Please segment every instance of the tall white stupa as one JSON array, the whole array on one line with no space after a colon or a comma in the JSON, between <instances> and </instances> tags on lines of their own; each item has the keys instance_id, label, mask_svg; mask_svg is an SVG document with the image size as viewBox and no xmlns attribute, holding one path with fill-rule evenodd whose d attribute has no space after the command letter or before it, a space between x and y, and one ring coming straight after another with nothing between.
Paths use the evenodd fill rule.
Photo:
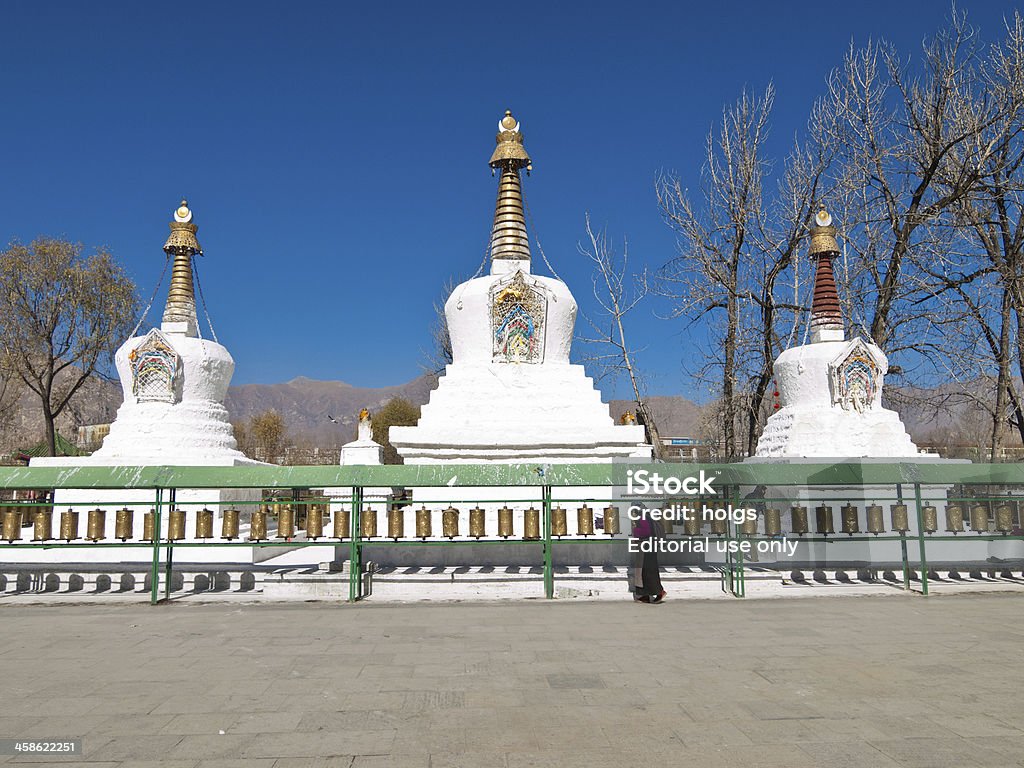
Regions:
<instances>
[{"instance_id":1,"label":"tall white stupa","mask_svg":"<svg viewBox=\"0 0 1024 768\"><path fill-rule=\"evenodd\" d=\"M566 284L556 278L532 274L530 248L524 213L520 171L532 169L518 121L508 111L498 124L497 144L489 164L500 176L490 247L490 273L458 284L444 306L453 356L415 427L391 427L389 439L408 464L502 462L507 463L603 462L623 458L649 460L652 454L641 425L616 425L583 366L569 363L577 305Z\"/></svg>"},{"instance_id":2,"label":"tall white stupa","mask_svg":"<svg viewBox=\"0 0 1024 768\"><path fill-rule=\"evenodd\" d=\"M234 360L223 344L200 337L193 278L194 257L202 253L196 235L198 230L186 200L175 210L168 238L163 249L171 263L171 281L161 325L140 336L129 338L116 352L115 361L123 392L123 402L100 449L88 457L40 457L31 461L31 466L231 466L259 464L238 451L224 401L234 368ZM54 496L55 514L73 504L82 517L94 506L105 510L106 539L113 538L116 509L127 508L133 511L135 538L142 534L142 515L154 506L154 493L149 490L88 490L60 489ZM258 499L259 491L244 489L177 489L175 504L186 511L188 539L195 533L194 512L203 507L213 510L215 535L219 536L221 512L233 504ZM5 550L6 559L29 562L51 562L73 557L76 561L147 560L152 554L144 548L59 550L28 546ZM189 549L189 560L218 562L251 561L252 552L246 548L211 548Z\"/></svg>"}]
</instances>

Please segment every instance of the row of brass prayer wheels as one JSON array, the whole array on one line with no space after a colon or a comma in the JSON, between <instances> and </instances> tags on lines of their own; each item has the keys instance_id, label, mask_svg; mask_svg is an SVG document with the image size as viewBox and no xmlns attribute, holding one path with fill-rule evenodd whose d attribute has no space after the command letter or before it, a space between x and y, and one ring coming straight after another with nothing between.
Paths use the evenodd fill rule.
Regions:
<instances>
[{"instance_id":1,"label":"row of brass prayer wheels","mask_svg":"<svg viewBox=\"0 0 1024 768\"><path fill-rule=\"evenodd\" d=\"M97 508L88 511L85 539L94 542L106 539L106 510ZM273 504L278 521L277 537L290 538L295 535L295 519L293 506L286 504ZM123 541L134 538L134 511L126 507L115 511L115 525L114 538ZM61 513L59 538L68 542L79 539L79 527L80 511L69 508ZM11 542L21 539L21 511L8 508L4 512L2 520L2 539ZM52 541L52 512L48 510L36 510L33 527L33 541ZM323 537L324 505L311 503L306 510L306 531L311 538ZM186 512L180 508L168 512L168 541L179 541L186 538ZM213 539L214 511L204 508L195 513L195 539ZM228 509L223 511L221 538L231 540L239 537L239 509ZM267 539L267 519L270 504L252 513L251 540ZM152 542L155 537L155 510L143 514L142 542ZM344 538L348 536L348 515L338 515L335 524L335 537Z\"/></svg>"},{"instance_id":2,"label":"row of brass prayer wheels","mask_svg":"<svg viewBox=\"0 0 1024 768\"><path fill-rule=\"evenodd\" d=\"M453 506L441 511L441 536L452 539L462 536L460 511ZM538 540L542 538L540 510L532 507L523 511L523 540ZM405 537L405 511L400 507L392 507L387 513L387 538L398 539ZM423 507L415 511L415 538L426 539L433 536L433 510ZM581 536L595 535L595 515L593 509L585 505L576 509L576 533ZM479 507L469 510L468 537L478 539L486 537L486 511ZM376 509L365 509L361 514L360 533L363 538L374 538L378 536L378 517ZM561 507L553 507L551 511L551 534L557 537L568 536L568 511ZM497 511L498 537L507 539L513 536L513 510L506 506ZM618 507L610 506L604 509L604 533L608 535L620 534Z\"/></svg>"},{"instance_id":3,"label":"row of brass prayer wheels","mask_svg":"<svg viewBox=\"0 0 1024 768\"><path fill-rule=\"evenodd\" d=\"M292 538L296 532L295 510L292 504L263 505L251 514L249 541L268 540L267 520L272 513L277 519L277 538ZM305 529L308 537L314 540L324 536L326 504L307 504ZM106 510L97 508L87 511L86 540L97 542L106 538ZM2 539L11 542L21 539L21 511L7 507L2 518ZM115 538L124 541L134 538L134 511L126 507L115 511ZM59 538L68 542L79 539L79 510L69 509L61 513ZM179 541L186 538L186 512L180 508L168 512L168 541ZM52 511L37 510L35 516L33 541L52 541ZM195 513L195 539L213 539L214 512L204 508ZM405 517L403 508L395 506L387 512L388 537L397 539L405 537ZM540 510L532 507L524 511L524 539L531 540L542 538ZM460 514L458 509L450 507L442 511L442 535L451 539L460 536ZM221 538L231 540L239 537L239 512L236 508L223 511ZM469 511L469 537L480 539L486 535L486 511L478 507ZM594 511L585 505L577 510L577 535L588 536L595 533ZM378 537L377 510L366 508L360 517L360 533L365 539ZM432 512L425 507L415 511L416 538L432 537ZM557 506L551 510L552 535L559 537L568 535L567 511ZM498 510L498 536L506 538L513 536L513 509L504 507ZM349 515L342 511L333 517L333 538L345 539L351 536ZM613 506L604 509L604 532L610 536L620 533L618 509ZM143 542L153 542L155 535L155 510L143 514Z\"/></svg>"},{"instance_id":4,"label":"row of brass prayer wheels","mask_svg":"<svg viewBox=\"0 0 1024 768\"><path fill-rule=\"evenodd\" d=\"M835 533L833 507L822 505L815 508L815 534L829 535ZM840 507L841 532L851 536L860 533L860 521L857 507L849 504ZM883 506L876 504L865 507L867 532L876 535L886 532ZM908 506L904 504L892 504L890 508L890 523L892 532L905 533L910 530ZM971 530L980 534L989 533L989 510L984 504L976 504L971 507L969 516ZM965 531L962 505L950 502L946 508L946 531L955 534ZM798 535L810 534L807 507L796 505L791 508L791 533ZM1014 530L1012 507L1006 503L995 507L995 531L1006 534ZM781 535L781 511L777 509L766 509L763 513L763 529L766 536ZM921 509L922 531L931 534L938 532L938 511L934 505L924 505ZM757 519L745 521L738 527L743 535L757 535ZM700 521L696 519L684 521L684 532L691 535L699 535ZM725 533L725 520L712 522L712 533Z\"/></svg>"},{"instance_id":5,"label":"row of brass prayer wheels","mask_svg":"<svg viewBox=\"0 0 1024 768\"><path fill-rule=\"evenodd\" d=\"M267 520L271 513L277 518L277 538L292 538L296 532L294 505L275 503L252 511L249 540L259 541L268 539ZM8 506L3 508L1 539L10 543L21 539L22 509ZM305 528L308 538L323 538L326 504L307 504ZM106 509L96 508L87 512L86 539L95 542L106 538ZM126 507L115 511L114 538L124 541L134 537L134 511ZM53 540L51 509L35 509L33 523L33 541ZM70 542L78 539L80 511L69 509L61 513L59 539ZM168 541L178 541L186 538L186 512L175 508L168 513ZM815 534L826 535L835 534L833 507L822 505L815 508ZM395 506L387 512L387 538L405 538L405 516L403 508ZM523 512L524 524L523 539L534 540L542 538L540 510L532 507ZM196 512L195 539L213 539L214 512L205 508ZM453 539L461 535L459 509L450 507L442 511L442 536ZM850 535L860 533L858 507L847 504L840 508L841 532ZM976 504L969 509L970 530L982 534L989 532L988 506ZM585 505L576 510L576 535L589 536L595 533L594 511ZM908 506L894 503L890 508L891 531L902 533L910 531ZM791 533L801 535L810 534L808 507L796 505L791 508ZM884 509L873 503L866 508L867 533L878 535L885 532ZM469 511L468 537L480 539L486 536L486 511L478 507ZM995 507L995 531L1006 535L1014 530L1012 507L1007 503ZM951 502L946 508L946 531L955 534L965 531L962 505ZM223 512L221 538L230 541L239 537L239 510L228 509ZM764 536L777 536L782 534L781 509L769 508L762 513ZM432 511L424 507L415 511L415 537L425 539L432 536ZM568 512L560 506L551 509L551 534L556 537L568 536ZM363 538L378 537L378 515L376 510L366 508L361 515L360 532ZM497 511L498 536L507 539L513 535L513 510L506 506ZM926 505L921 509L922 531L931 534L938 531L938 515L936 506ZM342 512L333 517L333 538L345 539L351 536L349 514ZM604 534L619 535L619 510L612 505L604 509ZM155 535L155 511L143 514L142 541L153 542ZM703 522L697 514L682 522L682 534L692 536L701 535ZM739 524L740 534L751 536L758 534L757 518ZM728 521L715 519L710 522L711 535L726 535ZM666 533L673 533L673 523L665 521Z\"/></svg>"}]
</instances>

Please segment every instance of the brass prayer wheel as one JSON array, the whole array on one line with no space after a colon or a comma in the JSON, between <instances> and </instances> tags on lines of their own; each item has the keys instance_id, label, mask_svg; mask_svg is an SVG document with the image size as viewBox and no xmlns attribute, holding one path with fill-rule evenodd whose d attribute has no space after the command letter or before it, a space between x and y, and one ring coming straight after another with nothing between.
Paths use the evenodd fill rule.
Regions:
<instances>
[{"instance_id":1,"label":"brass prayer wheel","mask_svg":"<svg viewBox=\"0 0 1024 768\"><path fill-rule=\"evenodd\" d=\"M603 515L604 525L604 532L608 535L616 535L620 533L620 527L619 510L617 506L610 505L604 509Z\"/></svg>"},{"instance_id":2,"label":"brass prayer wheel","mask_svg":"<svg viewBox=\"0 0 1024 768\"><path fill-rule=\"evenodd\" d=\"M267 540L267 512L266 505L261 505L259 509L254 509L251 514L250 529L250 533L249 540L256 541Z\"/></svg>"},{"instance_id":3,"label":"brass prayer wheel","mask_svg":"<svg viewBox=\"0 0 1024 768\"><path fill-rule=\"evenodd\" d=\"M277 530L277 538L292 538L295 534L295 512L293 504L275 504L274 506L278 521Z\"/></svg>"},{"instance_id":4,"label":"brass prayer wheel","mask_svg":"<svg viewBox=\"0 0 1024 768\"><path fill-rule=\"evenodd\" d=\"M61 513L60 524L60 539L70 542L79 538L78 532L79 524L79 511L69 508Z\"/></svg>"},{"instance_id":5,"label":"brass prayer wheel","mask_svg":"<svg viewBox=\"0 0 1024 768\"><path fill-rule=\"evenodd\" d=\"M388 537L397 540L404 537L404 513L402 508L398 506L392 506L388 511Z\"/></svg>"},{"instance_id":6,"label":"brass prayer wheel","mask_svg":"<svg viewBox=\"0 0 1024 768\"><path fill-rule=\"evenodd\" d=\"M498 535L503 538L509 538L513 533L513 510L506 506L498 510Z\"/></svg>"},{"instance_id":7,"label":"brass prayer wheel","mask_svg":"<svg viewBox=\"0 0 1024 768\"><path fill-rule=\"evenodd\" d=\"M842 532L852 536L854 534L859 532L858 507L848 504L841 507Z\"/></svg>"},{"instance_id":8,"label":"brass prayer wheel","mask_svg":"<svg viewBox=\"0 0 1024 768\"><path fill-rule=\"evenodd\" d=\"M938 530L937 521L937 511L936 507L930 505L926 505L921 508L922 520L922 526L925 533L934 533Z\"/></svg>"},{"instance_id":9,"label":"brass prayer wheel","mask_svg":"<svg viewBox=\"0 0 1024 768\"><path fill-rule=\"evenodd\" d=\"M893 531L903 533L909 532L909 519L907 505L900 503L891 505L891 526Z\"/></svg>"},{"instance_id":10,"label":"brass prayer wheel","mask_svg":"<svg viewBox=\"0 0 1024 768\"><path fill-rule=\"evenodd\" d=\"M567 517L566 510L561 507L554 507L550 509L551 519L551 535L558 537L566 536L568 532L567 529Z\"/></svg>"},{"instance_id":11,"label":"brass prayer wheel","mask_svg":"<svg viewBox=\"0 0 1024 768\"><path fill-rule=\"evenodd\" d=\"M120 539L122 542L133 537L134 533L133 528L133 510L126 507L121 508L115 512L115 538Z\"/></svg>"},{"instance_id":12,"label":"brass prayer wheel","mask_svg":"<svg viewBox=\"0 0 1024 768\"><path fill-rule=\"evenodd\" d=\"M180 509L174 509L169 512L168 541L175 541L182 540L185 538L186 522L186 514L184 510Z\"/></svg>"},{"instance_id":13,"label":"brass prayer wheel","mask_svg":"<svg viewBox=\"0 0 1024 768\"><path fill-rule=\"evenodd\" d=\"M154 541L155 535L155 510L151 510L143 514L143 531L142 540L146 542L150 542Z\"/></svg>"},{"instance_id":14,"label":"brass prayer wheel","mask_svg":"<svg viewBox=\"0 0 1024 768\"><path fill-rule=\"evenodd\" d=\"M459 511L455 508L450 506L442 512L442 532L445 537L452 539L459 535Z\"/></svg>"},{"instance_id":15,"label":"brass prayer wheel","mask_svg":"<svg viewBox=\"0 0 1024 768\"><path fill-rule=\"evenodd\" d=\"M727 518L723 518L719 519L717 515L714 515L711 521L710 528L712 535L726 535L728 531L728 522Z\"/></svg>"},{"instance_id":16,"label":"brass prayer wheel","mask_svg":"<svg viewBox=\"0 0 1024 768\"><path fill-rule=\"evenodd\" d=\"M885 532L884 519L884 510L880 505L872 504L867 507L866 511L868 532L877 535Z\"/></svg>"},{"instance_id":17,"label":"brass prayer wheel","mask_svg":"<svg viewBox=\"0 0 1024 768\"><path fill-rule=\"evenodd\" d=\"M235 509L228 509L223 511L222 516L222 539L229 540L233 540L239 536L239 510Z\"/></svg>"},{"instance_id":18,"label":"brass prayer wheel","mask_svg":"<svg viewBox=\"0 0 1024 768\"><path fill-rule=\"evenodd\" d=\"M816 532L819 534L829 535L834 533L834 525L833 514L831 506L821 505L815 508L816 518Z\"/></svg>"},{"instance_id":19,"label":"brass prayer wheel","mask_svg":"<svg viewBox=\"0 0 1024 768\"><path fill-rule=\"evenodd\" d=\"M33 526L33 541L47 541L52 539L52 507L45 509L37 509L34 519Z\"/></svg>"},{"instance_id":20,"label":"brass prayer wheel","mask_svg":"<svg viewBox=\"0 0 1024 768\"><path fill-rule=\"evenodd\" d=\"M800 505L795 505L791 507L791 528L793 533L797 535L806 535L809 531L808 511L807 507Z\"/></svg>"},{"instance_id":21,"label":"brass prayer wheel","mask_svg":"<svg viewBox=\"0 0 1024 768\"><path fill-rule=\"evenodd\" d=\"M21 538L21 513L20 509L8 506L4 508L2 520L2 538L10 543Z\"/></svg>"},{"instance_id":22,"label":"brass prayer wheel","mask_svg":"<svg viewBox=\"0 0 1024 768\"><path fill-rule=\"evenodd\" d=\"M373 538L377 536L377 510L367 507L363 511L360 517L360 536L363 538Z\"/></svg>"},{"instance_id":23,"label":"brass prayer wheel","mask_svg":"<svg viewBox=\"0 0 1024 768\"><path fill-rule=\"evenodd\" d=\"M306 516L306 529L308 537L315 540L323 536L324 520L324 509L323 504L317 503L313 503L308 506Z\"/></svg>"},{"instance_id":24,"label":"brass prayer wheel","mask_svg":"<svg viewBox=\"0 0 1024 768\"><path fill-rule=\"evenodd\" d=\"M996 530L1001 533L1006 534L1013 530L1013 512L1011 506L1005 502L996 506L995 513Z\"/></svg>"},{"instance_id":25,"label":"brass prayer wheel","mask_svg":"<svg viewBox=\"0 0 1024 768\"><path fill-rule=\"evenodd\" d=\"M662 525L665 536L674 532L673 521L664 517L661 520Z\"/></svg>"},{"instance_id":26,"label":"brass prayer wheel","mask_svg":"<svg viewBox=\"0 0 1024 768\"><path fill-rule=\"evenodd\" d=\"M985 505L977 504L971 507L970 516L970 521L971 529L978 533L988 533L988 511Z\"/></svg>"},{"instance_id":27,"label":"brass prayer wheel","mask_svg":"<svg viewBox=\"0 0 1024 768\"><path fill-rule=\"evenodd\" d=\"M594 526L594 512L588 505L584 505L577 510L577 521L578 527L577 531L579 535L585 536L594 535L595 531Z\"/></svg>"},{"instance_id":28,"label":"brass prayer wheel","mask_svg":"<svg viewBox=\"0 0 1024 768\"><path fill-rule=\"evenodd\" d=\"M523 538L526 540L536 540L541 538L540 527L540 511L532 507L524 511L524 534Z\"/></svg>"},{"instance_id":29,"label":"brass prayer wheel","mask_svg":"<svg viewBox=\"0 0 1024 768\"><path fill-rule=\"evenodd\" d=\"M432 515L431 510L423 506L416 513L416 538L426 539L432 535Z\"/></svg>"},{"instance_id":30,"label":"brass prayer wheel","mask_svg":"<svg viewBox=\"0 0 1024 768\"><path fill-rule=\"evenodd\" d=\"M86 539L93 541L97 541L105 539L105 509L97 508L88 511L87 522L87 530Z\"/></svg>"},{"instance_id":31,"label":"brass prayer wheel","mask_svg":"<svg viewBox=\"0 0 1024 768\"><path fill-rule=\"evenodd\" d=\"M684 535L691 536L699 536L702 528L702 505L697 501L689 511L683 521L683 529Z\"/></svg>"},{"instance_id":32,"label":"brass prayer wheel","mask_svg":"<svg viewBox=\"0 0 1024 768\"><path fill-rule=\"evenodd\" d=\"M757 536L757 515L752 520L745 517L739 528L741 533L746 536Z\"/></svg>"},{"instance_id":33,"label":"brass prayer wheel","mask_svg":"<svg viewBox=\"0 0 1024 768\"><path fill-rule=\"evenodd\" d=\"M196 539L208 539L213 537L213 512L205 507L198 511L196 517Z\"/></svg>"},{"instance_id":34,"label":"brass prayer wheel","mask_svg":"<svg viewBox=\"0 0 1024 768\"><path fill-rule=\"evenodd\" d=\"M334 514L333 527L333 534L335 538L342 539L349 538L351 525L350 510L343 506Z\"/></svg>"},{"instance_id":35,"label":"brass prayer wheel","mask_svg":"<svg viewBox=\"0 0 1024 768\"><path fill-rule=\"evenodd\" d=\"M485 535L485 510L481 508L477 507L470 510L469 517L469 536L479 539Z\"/></svg>"},{"instance_id":36,"label":"brass prayer wheel","mask_svg":"<svg viewBox=\"0 0 1024 768\"><path fill-rule=\"evenodd\" d=\"M766 536L780 536L782 531L781 516L781 510L777 508L770 508L765 511L764 520L764 532Z\"/></svg>"},{"instance_id":37,"label":"brass prayer wheel","mask_svg":"<svg viewBox=\"0 0 1024 768\"><path fill-rule=\"evenodd\" d=\"M962 509L961 505L953 503L946 506L946 530L954 534L964 531L964 523Z\"/></svg>"}]
</instances>

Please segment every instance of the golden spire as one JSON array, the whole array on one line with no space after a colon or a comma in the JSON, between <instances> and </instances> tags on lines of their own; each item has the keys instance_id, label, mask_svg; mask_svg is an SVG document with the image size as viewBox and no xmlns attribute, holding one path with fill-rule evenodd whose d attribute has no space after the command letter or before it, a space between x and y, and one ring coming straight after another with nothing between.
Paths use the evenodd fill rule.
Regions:
<instances>
[{"instance_id":1,"label":"golden spire","mask_svg":"<svg viewBox=\"0 0 1024 768\"><path fill-rule=\"evenodd\" d=\"M505 115L498 123L497 145L489 162L492 170L500 169L501 174L491 239L490 250L492 260L530 260L529 240L526 229L520 174L520 170L525 167L528 174L532 168L530 158L523 145L523 138L518 121L513 117L510 111L506 111Z\"/></svg>"},{"instance_id":2,"label":"golden spire","mask_svg":"<svg viewBox=\"0 0 1024 768\"><path fill-rule=\"evenodd\" d=\"M203 253L195 235L199 227L192 222L193 215L188 206L187 201L183 199L174 213L174 220L169 224L171 233L163 248L166 253L174 258L169 293L163 316L163 323L187 323L186 335L197 335L197 317L192 272L192 256Z\"/></svg>"}]
</instances>

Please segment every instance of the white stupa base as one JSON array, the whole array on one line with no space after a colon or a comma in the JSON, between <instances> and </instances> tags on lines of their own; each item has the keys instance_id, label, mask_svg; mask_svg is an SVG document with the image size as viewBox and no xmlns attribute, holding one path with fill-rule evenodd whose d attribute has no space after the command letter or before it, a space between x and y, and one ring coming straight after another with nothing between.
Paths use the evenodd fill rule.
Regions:
<instances>
[{"instance_id":1,"label":"white stupa base","mask_svg":"<svg viewBox=\"0 0 1024 768\"><path fill-rule=\"evenodd\" d=\"M887 457L916 460L937 455L920 452L910 437L896 412L878 406L860 413L833 406L794 405L783 408L769 418L758 444L756 454L760 458L807 458L812 457L833 458L838 455L848 458Z\"/></svg>"},{"instance_id":2,"label":"white stupa base","mask_svg":"<svg viewBox=\"0 0 1024 768\"><path fill-rule=\"evenodd\" d=\"M529 364L496 363L492 364L450 364L432 394L416 427L391 427L389 439L408 464L465 463L595 463L621 459L650 460L652 448L646 444L642 425L615 425L606 406L582 366L561 363Z\"/></svg>"}]
</instances>

